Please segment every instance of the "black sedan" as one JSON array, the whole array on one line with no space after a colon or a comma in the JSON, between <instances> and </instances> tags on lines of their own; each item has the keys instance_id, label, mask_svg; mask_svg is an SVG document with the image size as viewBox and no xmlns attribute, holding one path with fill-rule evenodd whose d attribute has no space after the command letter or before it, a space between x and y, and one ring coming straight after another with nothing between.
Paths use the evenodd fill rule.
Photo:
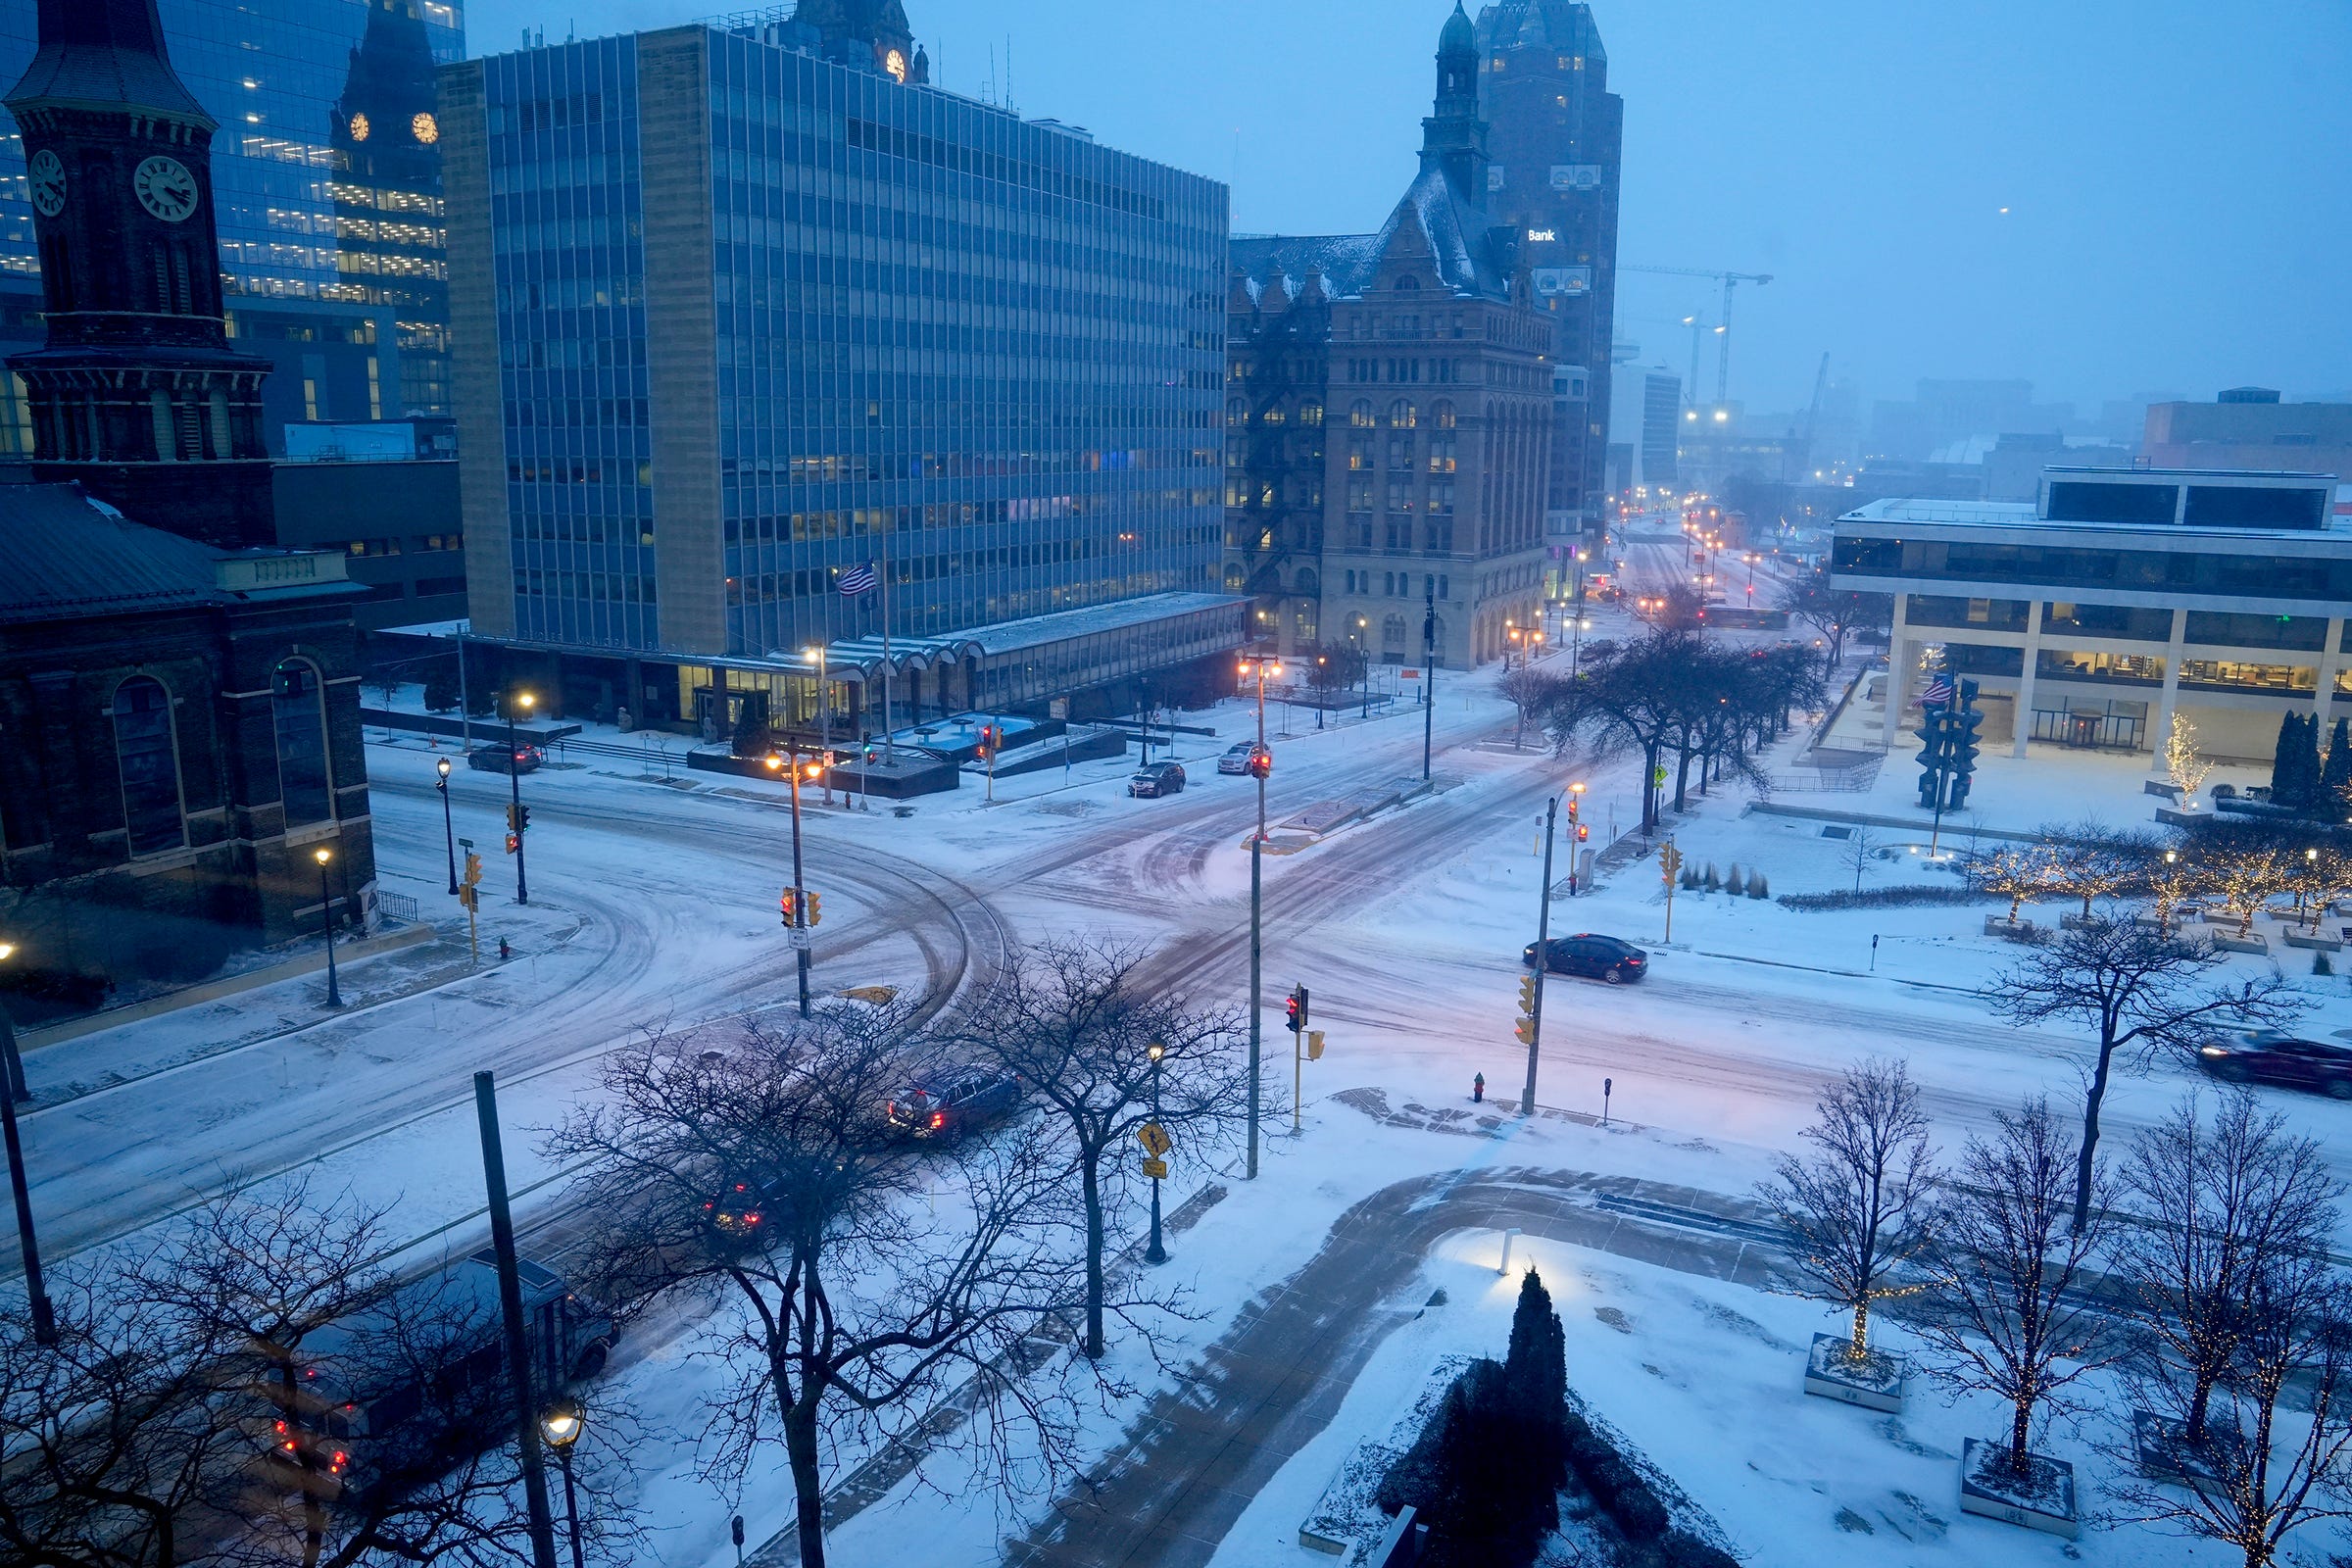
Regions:
<instances>
[{"instance_id":1,"label":"black sedan","mask_svg":"<svg viewBox=\"0 0 2352 1568\"><path fill-rule=\"evenodd\" d=\"M2201 1047L2200 1062L2215 1077L2229 1083L2264 1082L2322 1091L2336 1099L2352 1099L2352 1049L2279 1034L2262 1033Z\"/></svg>"},{"instance_id":2,"label":"black sedan","mask_svg":"<svg viewBox=\"0 0 2352 1568\"><path fill-rule=\"evenodd\" d=\"M1646 973L1647 954L1642 950L1614 937L1586 933L1549 940L1544 967L1549 973L1597 978L1612 985L1642 980ZM1537 966L1537 944L1529 943L1523 952L1523 963L1530 968Z\"/></svg>"},{"instance_id":3,"label":"black sedan","mask_svg":"<svg viewBox=\"0 0 2352 1568\"><path fill-rule=\"evenodd\" d=\"M503 745L479 748L469 753L466 760L469 767L478 770L526 774L537 770L545 762L545 753L538 747L524 742L511 749Z\"/></svg>"},{"instance_id":4,"label":"black sedan","mask_svg":"<svg viewBox=\"0 0 2352 1568\"><path fill-rule=\"evenodd\" d=\"M1179 764L1169 760L1144 764L1130 777L1126 792L1132 798L1157 798L1180 792L1186 785L1185 769Z\"/></svg>"}]
</instances>

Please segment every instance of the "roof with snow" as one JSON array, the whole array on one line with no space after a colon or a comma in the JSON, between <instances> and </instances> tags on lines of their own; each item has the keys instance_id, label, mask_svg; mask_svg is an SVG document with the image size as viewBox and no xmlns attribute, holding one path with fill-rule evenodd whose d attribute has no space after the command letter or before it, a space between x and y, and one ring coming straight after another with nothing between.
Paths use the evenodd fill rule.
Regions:
<instances>
[{"instance_id":1,"label":"roof with snow","mask_svg":"<svg viewBox=\"0 0 2352 1568\"><path fill-rule=\"evenodd\" d=\"M340 556L331 553L220 551L184 537L128 520L112 507L87 495L75 484L0 484L0 622L19 623L182 609L330 590L356 596L364 591L343 577ZM316 563L322 556L331 572L240 570L240 563Z\"/></svg>"}]
</instances>

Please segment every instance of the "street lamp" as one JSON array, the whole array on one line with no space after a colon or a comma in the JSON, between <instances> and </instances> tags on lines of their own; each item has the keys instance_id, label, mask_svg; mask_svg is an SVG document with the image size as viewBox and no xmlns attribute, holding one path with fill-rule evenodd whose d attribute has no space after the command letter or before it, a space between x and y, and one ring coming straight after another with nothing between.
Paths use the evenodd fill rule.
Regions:
<instances>
[{"instance_id":1,"label":"street lamp","mask_svg":"<svg viewBox=\"0 0 2352 1568\"><path fill-rule=\"evenodd\" d=\"M1318 720L1317 727L1319 731L1325 728L1325 704L1329 694L1327 679L1317 681L1318 688L1316 709ZM1317 669L1326 669L1328 665L1328 656L1318 655L1316 659Z\"/></svg>"},{"instance_id":2,"label":"street lamp","mask_svg":"<svg viewBox=\"0 0 2352 1568\"><path fill-rule=\"evenodd\" d=\"M1262 1037L1261 1008L1262 985L1262 853L1265 840L1266 787L1272 761L1264 738L1264 684L1269 673L1279 678L1282 672L1280 662L1261 658L1242 662L1241 672L1257 676L1257 738L1250 767L1257 782L1257 828L1250 841L1250 1078L1246 1174L1250 1180L1257 1176Z\"/></svg>"},{"instance_id":3,"label":"street lamp","mask_svg":"<svg viewBox=\"0 0 2352 1568\"><path fill-rule=\"evenodd\" d=\"M436 761L436 788L443 802L445 820L445 845L448 857L449 892L453 897L460 892L454 847L454 824L452 820L449 792L452 764L449 759L443 758Z\"/></svg>"},{"instance_id":4,"label":"street lamp","mask_svg":"<svg viewBox=\"0 0 2352 1568\"><path fill-rule=\"evenodd\" d=\"M584 1414L578 1402L566 1398L558 1400L540 1418L541 1434L546 1443L555 1452L563 1475L570 1549L573 1568L585 1568L573 1473L572 1450L584 1428Z\"/></svg>"},{"instance_id":5,"label":"street lamp","mask_svg":"<svg viewBox=\"0 0 2352 1568\"><path fill-rule=\"evenodd\" d=\"M4 1006L0 1006L0 1051L5 1053L9 1092L0 1093L0 1129L3 1129L29 1309L35 1344L54 1347L58 1339L52 1303L46 1294L34 1228L16 1105L18 1100L28 1100L12 1025ZM0 942L0 963L12 957L16 950L14 943Z\"/></svg>"},{"instance_id":6,"label":"street lamp","mask_svg":"<svg viewBox=\"0 0 2352 1568\"><path fill-rule=\"evenodd\" d=\"M1145 1260L1152 1264L1165 1263L1168 1255L1163 1245L1161 1224L1160 1178L1154 1175L1152 1180L1150 1240ZM1160 1041L1154 1040L1147 1048L1152 1073L1152 1113L1153 1125L1158 1125L1160 1114L1160 1090L1161 1064L1165 1047Z\"/></svg>"},{"instance_id":7,"label":"street lamp","mask_svg":"<svg viewBox=\"0 0 2352 1568\"><path fill-rule=\"evenodd\" d=\"M520 762L516 727L518 710L528 713L535 706L535 696L527 691L510 693L507 709L508 747L507 765L511 782L511 798L510 826L516 865L516 904L527 905L527 881L524 856L525 820L519 797Z\"/></svg>"},{"instance_id":8,"label":"street lamp","mask_svg":"<svg viewBox=\"0 0 2352 1568\"><path fill-rule=\"evenodd\" d=\"M793 867L792 925L798 982L799 1011L804 1018L810 1016L809 960L808 930L808 893L804 884L803 841L800 791L803 772L802 755L796 747L791 752L789 772L793 844ZM763 762L772 777L786 771L786 759L771 751ZM811 775L819 764L810 764Z\"/></svg>"},{"instance_id":9,"label":"street lamp","mask_svg":"<svg viewBox=\"0 0 2352 1568\"><path fill-rule=\"evenodd\" d=\"M817 666L817 702L820 724L820 753L825 765L823 773L825 801L828 806L833 805L833 789L831 775L830 715L829 685L827 667L829 645L819 644L806 650L804 657Z\"/></svg>"},{"instance_id":10,"label":"street lamp","mask_svg":"<svg viewBox=\"0 0 2352 1568\"><path fill-rule=\"evenodd\" d=\"M334 932L333 911L328 879L328 866L332 857L332 850L322 845L313 853L319 867L321 894L321 914L326 943L326 962L328 986L326 1004L329 1008L340 1008L343 1004L340 997L334 950Z\"/></svg>"}]
</instances>

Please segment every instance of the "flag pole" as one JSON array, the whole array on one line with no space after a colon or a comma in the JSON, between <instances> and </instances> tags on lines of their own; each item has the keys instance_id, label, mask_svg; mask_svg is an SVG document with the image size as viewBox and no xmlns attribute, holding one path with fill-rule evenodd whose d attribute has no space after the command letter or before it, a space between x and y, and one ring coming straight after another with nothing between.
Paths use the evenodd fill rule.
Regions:
<instances>
[{"instance_id":1,"label":"flag pole","mask_svg":"<svg viewBox=\"0 0 2352 1568\"><path fill-rule=\"evenodd\" d=\"M882 536L880 573L882 635L884 662L885 753L886 766L895 766L895 720L893 707L893 690L895 686L895 669L892 663L890 622L890 564L888 553L888 535L886 531Z\"/></svg>"}]
</instances>

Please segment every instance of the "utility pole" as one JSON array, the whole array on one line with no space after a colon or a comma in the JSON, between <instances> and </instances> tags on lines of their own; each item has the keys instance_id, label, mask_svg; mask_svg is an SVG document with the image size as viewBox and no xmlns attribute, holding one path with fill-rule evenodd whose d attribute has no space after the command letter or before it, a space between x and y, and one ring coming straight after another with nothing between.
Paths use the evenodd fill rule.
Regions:
<instances>
[{"instance_id":1,"label":"utility pole","mask_svg":"<svg viewBox=\"0 0 2352 1568\"><path fill-rule=\"evenodd\" d=\"M1532 1115L1537 1090L1542 1005L1548 960L1548 925L1553 849L1560 799L1555 794L1547 804L1543 880L1540 892L1539 933L1535 970L1536 983L1530 1014L1526 1083L1521 1105L1521 1115Z\"/></svg>"},{"instance_id":2,"label":"utility pole","mask_svg":"<svg viewBox=\"0 0 2352 1568\"><path fill-rule=\"evenodd\" d=\"M520 1294L517 1254L508 1194L492 1071L478 1071L473 1078L508 1359L534 1568L558 1568L551 1503L545 1471L538 1412L534 1400L529 1336Z\"/></svg>"},{"instance_id":3,"label":"utility pole","mask_svg":"<svg viewBox=\"0 0 2352 1568\"><path fill-rule=\"evenodd\" d=\"M809 897L805 885L801 801L802 753L793 747L790 758L790 793L794 873L789 924L796 960L799 1013L804 1018L810 1016L808 908ZM771 775L785 767L785 759L771 752L764 761Z\"/></svg>"},{"instance_id":4,"label":"utility pole","mask_svg":"<svg viewBox=\"0 0 2352 1568\"><path fill-rule=\"evenodd\" d=\"M0 1085L0 1128L5 1134L5 1147L35 1344L54 1347L58 1340L53 1307L46 1292L34 1226L16 1104L19 1100L29 1100L12 1023L4 1007L0 1005L0 1054L4 1054L6 1083ZM14 956L15 944L0 943L0 961Z\"/></svg>"},{"instance_id":5,"label":"utility pole","mask_svg":"<svg viewBox=\"0 0 2352 1568\"><path fill-rule=\"evenodd\" d=\"M510 829L516 865L516 904L528 906L524 844L527 818L519 797L520 762L517 754L516 710L518 707L527 710L535 705L533 694L510 692L507 705L508 753L506 760L511 782Z\"/></svg>"},{"instance_id":6,"label":"utility pole","mask_svg":"<svg viewBox=\"0 0 2352 1568\"><path fill-rule=\"evenodd\" d=\"M1280 676L1280 662L1258 657L1244 662L1243 674L1254 672L1257 682L1256 744L1250 764L1257 785L1257 825L1250 841L1250 1076L1246 1177L1254 1180L1258 1173L1259 1123L1261 1103L1262 1000L1262 851L1265 840L1266 789L1272 761L1264 740L1264 684L1269 673Z\"/></svg>"},{"instance_id":7,"label":"utility pole","mask_svg":"<svg viewBox=\"0 0 2352 1568\"><path fill-rule=\"evenodd\" d=\"M1436 629L1434 578L1425 578L1424 660L1423 680L1425 716L1424 751L1422 776L1424 784L1431 780L1432 752L1434 724L1435 634Z\"/></svg>"}]
</instances>

